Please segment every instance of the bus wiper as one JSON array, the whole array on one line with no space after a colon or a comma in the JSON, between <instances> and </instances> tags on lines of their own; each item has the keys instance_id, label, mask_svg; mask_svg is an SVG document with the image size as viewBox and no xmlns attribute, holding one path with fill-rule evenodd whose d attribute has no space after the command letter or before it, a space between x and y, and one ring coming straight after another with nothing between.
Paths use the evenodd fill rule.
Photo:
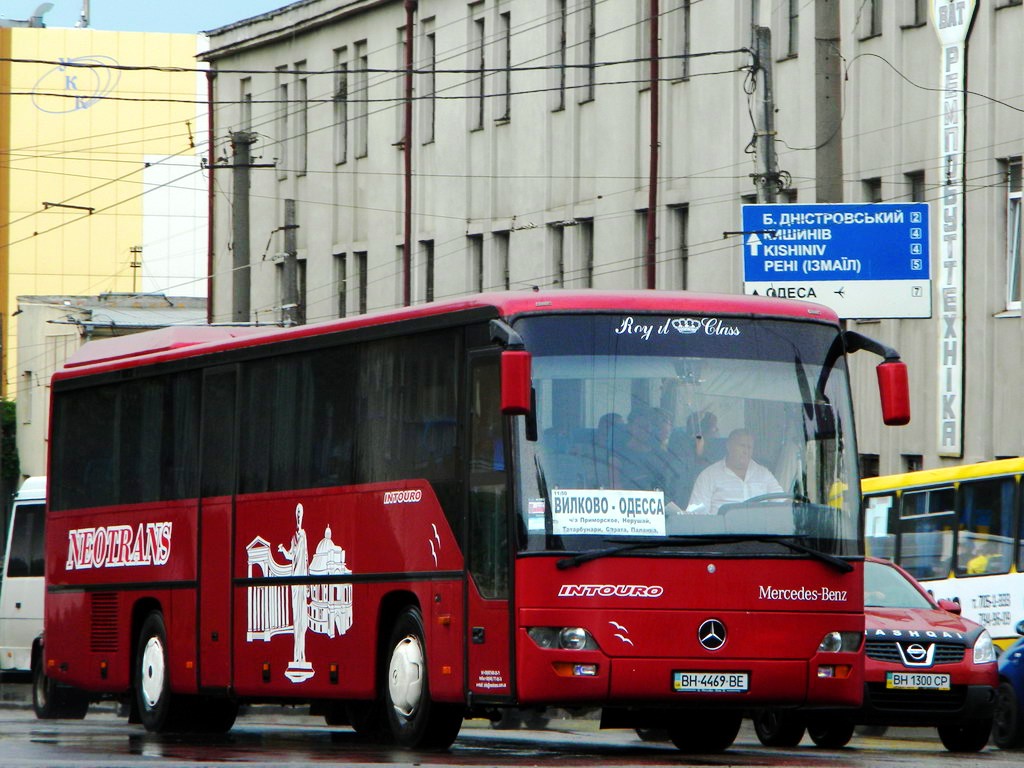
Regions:
<instances>
[{"instance_id":1,"label":"bus wiper","mask_svg":"<svg viewBox=\"0 0 1024 768\"><path fill-rule=\"evenodd\" d=\"M575 567L587 562L625 552L639 549L681 544L708 541L702 537L679 536L675 537L664 537L656 539L646 539L642 541L635 541L600 550L592 550L569 557L564 558L556 562L556 567L561 570Z\"/></svg>"},{"instance_id":2,"label":"bus wiper","mask_svg":"<svg viewBox=\"0 0 1024 768\"><path fill-rule=\"evenodd\" d=\"M799 553L807 554L832 566L837 570L843 573L848 573L854 570L853 566L847 561L834 555L821 551L800 542L791 537L785 536L772 536L768 535L762 536L751 535L746 539L768 543L777 543Z\"/></svg>"}]
</instances>

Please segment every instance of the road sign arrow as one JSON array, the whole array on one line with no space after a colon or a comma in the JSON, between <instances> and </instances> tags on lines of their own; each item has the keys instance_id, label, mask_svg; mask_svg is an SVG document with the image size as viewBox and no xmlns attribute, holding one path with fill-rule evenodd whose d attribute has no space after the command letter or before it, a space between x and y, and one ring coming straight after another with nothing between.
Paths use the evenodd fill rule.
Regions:
<instances>
[{"instance_id":1,"label":"road sign arrow","mask_svg":"<svg viewBox=\"0 0 1024 768\"><path fill-rule=\"evenodd\" d=\"M750 248L750 256L758 256L759 246L761 245L761 241L757 234L751 233L747 239L747 244Z\"/></svg>"}]
</instances>

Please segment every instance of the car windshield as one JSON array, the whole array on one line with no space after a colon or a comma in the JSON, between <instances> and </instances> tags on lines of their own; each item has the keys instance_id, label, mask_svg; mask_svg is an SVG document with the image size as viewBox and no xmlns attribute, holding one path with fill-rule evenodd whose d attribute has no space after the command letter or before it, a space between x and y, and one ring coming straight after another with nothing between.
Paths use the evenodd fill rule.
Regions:
<instances>
[{"instance_id":1,"label":"car windshield","mask_svg":"<svg viewBox=\"0 0 1024 768\"><path fill-rule=\"evenodd\" d=\"M837 328L824 324L765 319L614 315L565 316L524 318L515 325L533 356L536 440L522 419L516 439L523 549L588 551L623 538L687 537L688 547L670 547L673 552L707 552L693 538L706 537L716 551L779 551L778 540L784 536L833 555L861 554L857 484L856 454L846 371Z\"/></svg>"},{"instance_id":2,"label":"car windshield","mask_svg":"<svg viewBox=\"0 0 1024 768\"><path fill-rule=\"evenodd\" d=\"M868 560L865 564L865 607L892 608L929 609L935 608L920 591L902 573L892 566Z\"/></svg>"}]
</instances>

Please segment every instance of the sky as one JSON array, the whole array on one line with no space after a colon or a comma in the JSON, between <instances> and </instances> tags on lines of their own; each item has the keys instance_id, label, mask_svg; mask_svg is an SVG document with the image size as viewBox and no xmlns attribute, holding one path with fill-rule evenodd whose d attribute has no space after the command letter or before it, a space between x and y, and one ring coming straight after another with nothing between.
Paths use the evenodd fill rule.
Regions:
<instances>
[{"instance_id":1,"label":"sky","mask_svg":"<svg viewBox=\"0 0 1024 768\"><path fill-rule=\"evenodd\" d=\"M90 0L90 27L103 30L150 32L196 33L217 28L288 5L291 0ZM49 0L54 7L42 16L47 27L75 27L82 13L83 0ZM17 20L28 20L45 0L0 0L0 17Z\"/></svg>"}]
</instances>

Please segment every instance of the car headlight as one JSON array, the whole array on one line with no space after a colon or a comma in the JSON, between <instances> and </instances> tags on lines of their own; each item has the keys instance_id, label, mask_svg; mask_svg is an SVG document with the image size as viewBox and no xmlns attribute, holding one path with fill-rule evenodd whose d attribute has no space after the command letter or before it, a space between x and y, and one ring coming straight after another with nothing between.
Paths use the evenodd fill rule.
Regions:
<instances>
[{"instance_id":1,"label":"car headlight","mask_svg":"<svg viewBox=\"0 0 1024 768\"><path fill-rule=\"evenodd\" d=\"M991 637L987 630L983 630L978 637L973 646L973 661L977 664L995 662L997 658L995 647Z\"/></svg>"},{"instance_id":2,"label":"car headlight","mask_svg":"<svg viewBox=\"0 0 1024 768\"><path fill-rule=\"evenodd\" d=\"M833 631L826 634L819 645L818 652L852 652L859 649L861 637L861 633L857 632L847 632Z\"/></svg>"}]
</instances>

